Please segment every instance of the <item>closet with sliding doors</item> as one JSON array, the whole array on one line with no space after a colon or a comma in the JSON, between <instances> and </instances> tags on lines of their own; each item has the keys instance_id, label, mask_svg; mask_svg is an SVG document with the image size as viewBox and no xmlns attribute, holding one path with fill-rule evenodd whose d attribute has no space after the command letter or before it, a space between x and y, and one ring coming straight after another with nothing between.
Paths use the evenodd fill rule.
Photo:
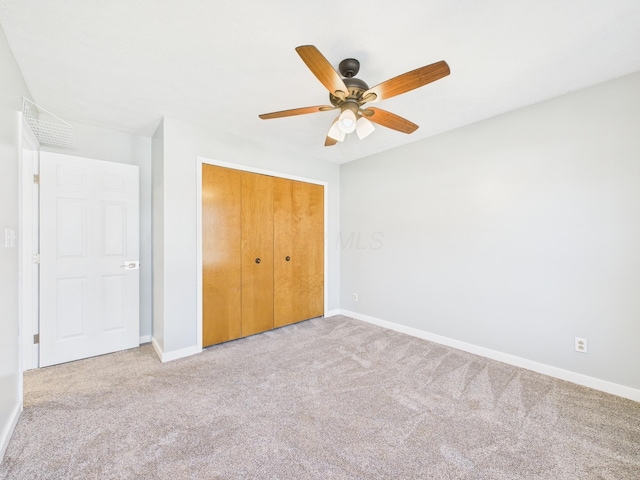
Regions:
<instances>
[{"instance_id":1,"label":"closet with sliding doors","mask_svg":"<svg viewBox=\"0 0 640 480\"><path fill-rule=\"evenodd\" d=\"M203 347L251 335L319 316L324 315L324 186L217 166L202 164L202 233Z\"/></svg>"}]
</instances>

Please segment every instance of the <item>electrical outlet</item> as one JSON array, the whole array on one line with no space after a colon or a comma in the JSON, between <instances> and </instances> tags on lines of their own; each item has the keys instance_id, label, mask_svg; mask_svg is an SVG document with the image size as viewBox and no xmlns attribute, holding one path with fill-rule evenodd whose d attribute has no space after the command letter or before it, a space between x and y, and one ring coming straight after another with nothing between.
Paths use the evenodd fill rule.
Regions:
<instances>
[{"instance_id":1,"label":"electrical outlet","mask_svg":"<svg viewBox=\"0 0 640 480\"><path fill-rule=\"evenodd\" d=\"M353 301L357 302L358 300L358 295L357 293L353 293L352 297Z\"/></svg>"},{"instance_id":2,"label":"electrical outlet","mask_svg":"<svg viewBox=\"0 0 640 480\"><path fill-rule=\"evenodd\" d=\"M582 353L586 353L588 352L588 348L587 339L585 338L575 337L575 351Z\"/></svg>"}]
</instances>

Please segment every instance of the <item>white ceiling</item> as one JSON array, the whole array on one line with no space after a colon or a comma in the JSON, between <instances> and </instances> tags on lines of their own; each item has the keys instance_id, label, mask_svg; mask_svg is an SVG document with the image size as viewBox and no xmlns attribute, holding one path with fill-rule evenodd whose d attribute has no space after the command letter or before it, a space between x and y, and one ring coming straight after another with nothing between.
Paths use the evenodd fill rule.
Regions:
<instances>
[{"instance_id":1,"label":"white ceiling","mask_svg":"<svg viewBox=\"0 0 640 480\"><path fill-rule=\"evenodd\" d=\"M162 116L181 119L287 151L340 164L640 70L640 1L636 0L392 0L269 0L102 0L50 0L44 1L0 0L0 23L35 102L65 119L151 137ZM334 147L322 146L335 111L279 119L259 120L260 113L328 103L328 93L295 52L295 46L314 44L336 68L341 59L353 56L361 61L359 77L371 86L415 68L446 59L452 74L434 83L376 104L421 126L414 134L406 135L380 126L367 138L359 141L354 134Z\"/></svg>"}]
</instances>

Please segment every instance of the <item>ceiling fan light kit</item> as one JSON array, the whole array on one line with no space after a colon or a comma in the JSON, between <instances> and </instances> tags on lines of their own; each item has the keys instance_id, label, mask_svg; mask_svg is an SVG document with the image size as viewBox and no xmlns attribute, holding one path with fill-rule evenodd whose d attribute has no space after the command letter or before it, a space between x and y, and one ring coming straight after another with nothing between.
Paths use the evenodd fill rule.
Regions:
<instances>
[{"instance_id":1,"label":"ceiling fan light kit","mask_svg":"<svg viewBox=\"0 0 640 480\"><path fill-rule=\"evenodd\" d=\"M331 139L338 141L343 141L345 137L345 132L341 129L339 127L339 117L337 117L332 124L329 130L328 135Z\"/></svg>"},{"instance_id":2,"label":"ceiling fan light kit","mask_svg":"<svg viewBox=\"0 0 640 480\"><path fill-rule=\"evenodd\" d=\"M353 130L342 129L341 115L335 119L331 126L327 135L331 139L336 141L344 141L347 133L350 133L355 130L359 139L363 139L374 131L376 129L373 125L367 118L360 116L353 124ZM335 142L330 143L335 145Z\"/></svg>"},{"instance_id":3,"label":"ceiling fan light kit","mask_svg":"<svg viewBox=\"0 0 640 480\"><path fill-rule=\"evenodd\" d=\"M356 123L356 131L359 139L363 139L373 132L375 129L374 125L368 119L364 117L360 117Z\"/></svg>"},{"instance_id":4,"label":"ceiling fan light kit","mask_svg":"<svg viewBox=\"0 0 640 480\"><path fill-rule=\"evenodd\" d=\"M279 118L317 112L340 109L341 113L333 122L325 140L325 146L331 146L344 139L346 134L356 131L359 138L363 139L375 130L372 122L410 135L419 126L397 115L378 108L362 108L367 102L375 102L401 94L420 87L444 77L450 74L450 68L444 60L405 73L370 88L363 80L355 78L361 65L357 59L349 58L339 62L339 74L313 44L296 47L297 52L308 67L329 92L330 105L299 108L258 115L263 119Z\"/></svg>"},{"instance_id":5,"label":"ceiling fan light kit","mask_svg":"<svg viewBox=\"0 0 640 480\"><path fill-rule=\"evenodd\" d=\"M338 128L345 133L352 133L356 128L356 116L354 112L351 108L343 108L342 112L339 117Z\"/></svg>"}]
</instances>

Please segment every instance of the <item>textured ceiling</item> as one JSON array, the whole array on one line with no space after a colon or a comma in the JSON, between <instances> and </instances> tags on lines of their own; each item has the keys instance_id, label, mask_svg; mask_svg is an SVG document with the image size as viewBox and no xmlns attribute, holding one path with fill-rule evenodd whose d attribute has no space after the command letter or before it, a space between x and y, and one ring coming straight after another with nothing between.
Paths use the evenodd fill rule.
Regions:
<instances>
[{"instance_id":1,"label":"textured ceiling","mask_svg":"<svg viewBox=\"0 0 640 480\"><path fill-rule=\"evenodd\" d=\"M35 102L65 119L151 137L162 116L180 119L301 155L341 163L359 158L640 70L640 0L487 0L483 1L345 0L304 1L300 0L175 0L50 0L44 1L0 0L0 22ZM334 147L322 146L335 111L271 120L259 120L260 113L328 103L328 93L294 51L295 46L314 44L336 68L343 58L354 57L361 61L360 77L371 86L412 69L446 59L452 74L434 83L376 104L421 126L414 134L407 135L378 126L374 133L361 141L354 134Z\"/></svg>"}]
</instances>

